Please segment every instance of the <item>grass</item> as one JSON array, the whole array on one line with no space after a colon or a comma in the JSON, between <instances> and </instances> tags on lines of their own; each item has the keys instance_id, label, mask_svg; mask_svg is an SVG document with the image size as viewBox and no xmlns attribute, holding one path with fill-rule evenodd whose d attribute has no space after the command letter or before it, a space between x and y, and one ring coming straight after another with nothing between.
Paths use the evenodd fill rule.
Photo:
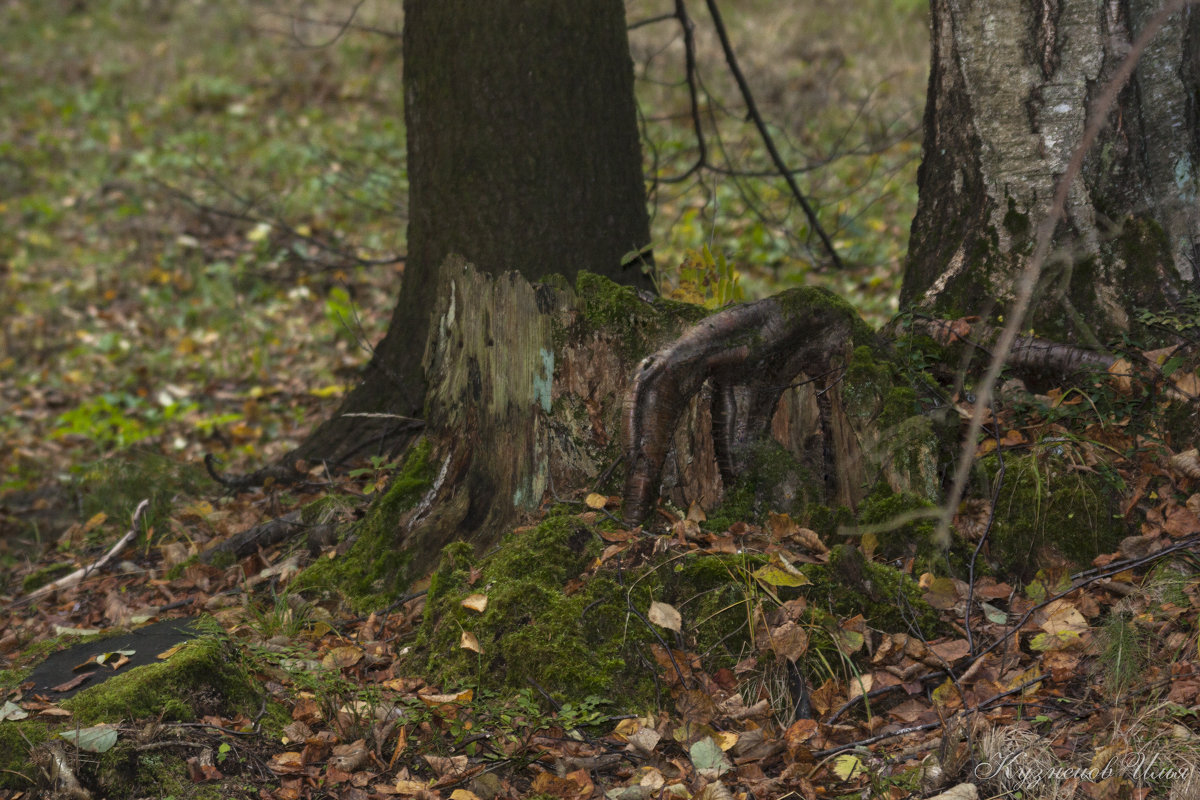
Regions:
<instances>
[{"instance_id":1,"label":"grass","mask_svg":"<svg viewBox=\"0 0 1200 800\"><path fill-rule=\"evenodd\" d=\"M191 461L212 450L237 466L260 463L286 451L329 411L386 328L400 271L392 259L404 251L405 158L398 3L368 0L343 35L320 20L344 18L343 5L314 3L303 21L270 4L125 0L90 6L69 0L10 0L0 7L0 176L0 436L0 494L67 478L83 464L136 444ZM823 270L824 256L778 178L704 174L680 185L659 182L653 194L655 246L665 285L688 253L704 246L729 255L751 297L799 283L829 284L878 321L890 314L913 208L926 51L923 10L914 0L854 0L851 6L726 0L724 11L749 80L783 153L851 268L840 274ZM694 156L686 93L680 88L678 25L669 20L631 32L648 147L661 178L679 173ZM747 123L701 3L695 3L698 65L708 90L706 134L723 145L713 163L750 172L767 168L762 143ZM673 8L666 0L629 0L631 22Z\"/></svg>"}]
</instances>

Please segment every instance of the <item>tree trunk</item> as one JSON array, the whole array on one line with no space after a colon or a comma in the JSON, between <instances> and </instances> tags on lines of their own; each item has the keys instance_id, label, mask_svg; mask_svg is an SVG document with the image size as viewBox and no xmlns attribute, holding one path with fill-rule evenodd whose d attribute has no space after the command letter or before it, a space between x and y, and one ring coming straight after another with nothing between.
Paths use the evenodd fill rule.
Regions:
<instances>
[{"instance_id":1,"label":"tree trunk","mask_svg":"<svg viewBox=\"0 0 1200 800\"><path fill-rule=\"evenodd\" d=\"M461 254L481 272L497 275L513 269L532 281L556 273L571 279L582 269L628 284L650 288L641 261L623 264L623 256L647 245L650 239L624 9L620 0L527 0L498 4L467 0L405 3L404 77L410 189L407 258L398 301L386 336L377 346L360 385L345 399L339 412L313 434L291 458L342 460L369 444L393 451L412 427L385 417L345 417L349 412L421 416L427 388L420 364L431 311L437 301L438 271L448 254Z\"/></svg>"},{"instance_id":2,"label":"tree trunk","mask_svg":"<svg viewBox=\"0 0 1200 800\"><path fill-rule=\"evenodd\" d=\"M1080 140L1092 104L1125 55L1146 19L1160 6L1157 0L1099 3L1089 0L1041 0L1032 4L1015 0L933 0L932 62L925 121L924 159L919 174L919 202L901 296L902 304L916 305L943 315L988 314L1000 317L1013 297L1015 280L1031 253L1033 237L1052 200L1055 184ZM1145 52L1070 191L1065 218L1056 231L1055 252L1042 276L1029 325L1054 339L1095 344L1137 328L1137 309L1176 309L1183 294L1198 288L1197 258L1200 253L1200 176L1200 111L1196 91L1200 70L1200 9L1189 8L1174 16Z\"/></svg>"}]
</instances>

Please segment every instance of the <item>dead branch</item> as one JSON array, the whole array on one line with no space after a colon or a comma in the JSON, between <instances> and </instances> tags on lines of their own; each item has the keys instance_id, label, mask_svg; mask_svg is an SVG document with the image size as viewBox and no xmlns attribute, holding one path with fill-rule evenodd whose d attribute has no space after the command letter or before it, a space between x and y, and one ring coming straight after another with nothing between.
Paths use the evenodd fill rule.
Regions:
<instances>
[{"instance_id":1,"label":"dead branch","mask_svg":"<svg viewBox=\"0 0 1200 800\"><path fill-rule=\"evenodd\" d=\"M739 65L718 7L715 0L706 0L706 5L712 19L728 65L746 105L747 113L754 123L775 167L786 182L791 193L803 210L812 228L818 235L829 254L834 265L841 270L844 266L829 236L820 225L815 212L799 188L790 170L782 158L759 112L752 93Z\"/></svg>"},{"instance_id":2,"label":"dead branch","mask_svg":"<svg viewBox=\"0 0 1200 800\"><path fill-rule=\"evenodd\" d=\"M60 589L75 585L79 583L93 573L102 569L116 557L136 536L138 532L140 519L151 501L144 499L136 506L129 531L103 556L91 565L84 567L39 588L22 597L16 602L30 602Z\"/></svg>"},{"instance_id":3,"label":"dead branch","mask_svg":"<svg viewBox=\"0 0 1200 800\"><path fill-rule=\"evenodd\" d=\"M210 563L220 554L229 554L238 559L244 558L262 548L266 548L291 538L306 530L308 526L303 523L301 512L297 510L255 526L224 541L202 552L198 558L205 563Z\"/></svg>"}]
</instances>

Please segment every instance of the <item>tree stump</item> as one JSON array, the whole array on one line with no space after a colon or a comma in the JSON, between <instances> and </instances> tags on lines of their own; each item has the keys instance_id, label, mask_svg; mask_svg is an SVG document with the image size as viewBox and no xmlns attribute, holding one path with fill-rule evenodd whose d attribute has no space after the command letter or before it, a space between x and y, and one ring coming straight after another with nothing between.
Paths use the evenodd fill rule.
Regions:
<instances>
[{"instance_id":1,"label":"tree stump","mask_svg":"<svg viewBox=\"0 0 1200 800\"><path fill-rule=\"evenodd\" d=\"M484 550L522 517L550 501L580 499L585 489L615 494L625 476L622 420L634 376L646 356L667 347L710 312L694 306L642 298L635 291L594 276L582 275L576 287L529 283L515 272L495 278L477 272L460 257L450 256L443 268L423 360L429 388L425 404L426 434L432 442L433 488L410 516L400 538L412 558L409 577L427 573L444 544L463 539ZM769 323L817 331L836 324L842 332L822 339L821 375L803 375L804 364L789 363L801 372L757 375L759 382L781 381L769 419L752 421L788 453L795 483L770 500L787 511L788 495L851 509L875 480L885 480L898 490L932 489L929 464L909 456L935 441L928 427L899 424L915 414L911 391L900 400L906 412L896 415L893 368L869 329L846 304L823 295L791 295L786 318ZM670 442L658 477L661 496L681 510L696 504L709 511L720 503L726 487L714 445L714 398L736 373L725 371L717 383L700 374L673 419L651 423L674 427L654 433ZM731 348L749 346L750 361L737 369L767 369L754 358L754 341L762 340L753 323L742 323L742 341ZM716 402L719 421L728 415L728 398ZM718 351L724 346L718 337L705 345ZM738 460L738 469L750 470L749 456ZM757 309L763 320L774 320L769 310ZM651 511L643 524L660 523Z\"/></svg>"}]
</instances>

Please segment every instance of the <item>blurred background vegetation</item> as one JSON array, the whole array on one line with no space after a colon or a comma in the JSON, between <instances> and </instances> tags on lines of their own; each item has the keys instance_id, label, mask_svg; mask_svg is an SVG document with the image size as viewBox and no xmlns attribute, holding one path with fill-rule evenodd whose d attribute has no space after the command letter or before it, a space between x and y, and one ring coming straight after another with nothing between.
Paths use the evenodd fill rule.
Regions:
<instances>
[{"instance_id":1,"label":"blurred background vegetation","mask_svg":"<svg viewBox=\"0 0 1200 800\"><path fill-rule=\"evenodd\" d=\"M403 265L406 182L401 77L400 2L367 0L356 9L343 2L251 3L235 0L0 0L0 442L0 497L84 472L96 460L133 445L192 461L210 450L237 464L259 463L291 448L330 410L386 327ZM846 296L875 324L892 315L915 197L928 54L927 5L919 0L723 0L721 6L736 52L771 132L847 266L830 270L827 255L772 166L734 84L702 2L692 2L700 111L711 169L688 172L697 154L680 29L672 0L627 0L641 113L659 285L664 292L704 300L700 277L713 265L749 299L799 284L823 284Z\"/></svg>"}]
</instances>

